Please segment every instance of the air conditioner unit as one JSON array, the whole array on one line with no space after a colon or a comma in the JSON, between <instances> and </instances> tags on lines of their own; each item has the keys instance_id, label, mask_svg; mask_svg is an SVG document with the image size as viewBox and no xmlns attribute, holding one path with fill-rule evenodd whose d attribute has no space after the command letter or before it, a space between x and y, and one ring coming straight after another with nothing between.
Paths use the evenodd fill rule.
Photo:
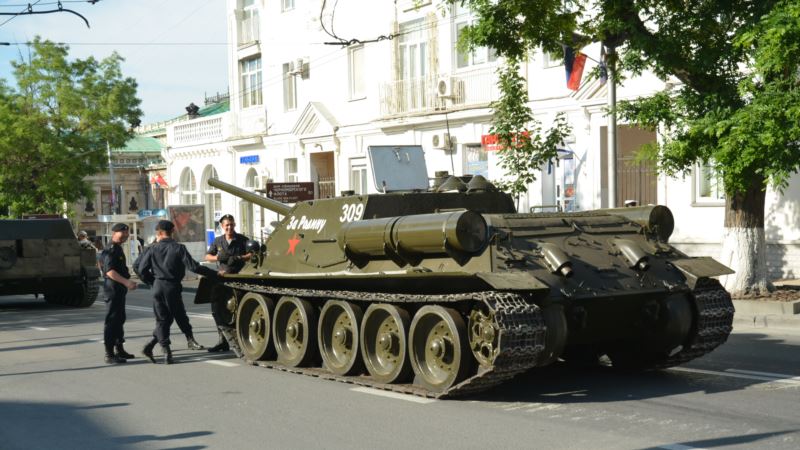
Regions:
<instances>
[{"instance_id":1,"label":"air conditioner unit","mask_svg":"<svg viewBox=\"0 0 800 450\"><path fill-rule=\"evenodd\" d=\"M450 149L452 144L451 136L447 133L437 133L432 136L431 143L433 148L440 149Z\"/></svg>"},{"instance_id":2,"label":"air conditioner unit","mask_svg":"<svg viewBox=\"0 0 800 450\"><path fill-rule=\"evenodd\" d=\"M267 183L271 182L271 177L263 175L261 175L256 178L256 189L262 189L260 190L266 189L267 185Z\"/></svg>"},{"instance_id":3,"label":"air conditioner unit","mask_svg":"<svg viewBox=\"0 0 800 450\"><path fill-rule=\"evenodd\" d=\"M448 77L440 77L437 82L436 93L439 98L452 98L455 96L454 87L455 79Z\"/></svg>"}]
</instances>

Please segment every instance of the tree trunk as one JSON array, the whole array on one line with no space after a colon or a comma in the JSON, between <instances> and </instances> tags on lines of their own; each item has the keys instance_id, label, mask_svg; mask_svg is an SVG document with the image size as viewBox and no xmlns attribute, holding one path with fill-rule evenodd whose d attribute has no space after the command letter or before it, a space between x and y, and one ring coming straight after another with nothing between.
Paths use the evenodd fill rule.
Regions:
<instances>
[{"instance_id":1,"label":"tree trunk","mask_svg":"<svg viewBox=\"0 0 800 450\"><path fill-rule=\"evenodd\" d=\"M726 197L724 230L722 248L720 258L721 262L737 272L734 274L721 277L720 281L733 296L754 295L762 294L774 289L767 276L766 257L766 247L764 227L765 191L763 180L759 178L753 181L748 189L744 192L739 192Z\"/></svg>"}]
</instances>

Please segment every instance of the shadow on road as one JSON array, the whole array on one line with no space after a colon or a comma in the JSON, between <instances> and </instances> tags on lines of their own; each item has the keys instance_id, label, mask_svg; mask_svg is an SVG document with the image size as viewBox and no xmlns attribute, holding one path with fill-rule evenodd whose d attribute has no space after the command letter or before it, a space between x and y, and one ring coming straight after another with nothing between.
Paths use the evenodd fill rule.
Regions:
<instances>
[{"instance_id":1,"label":"shadow on road","mask_svg":"<svg viewBox=\"0 0 800 450\"><path fill-rule=\"evenodd\" d=\"M57 305L52 305L45 302L41 296L37 300L32 295L28 296L0 297L0 331L10 331L35 327L42 327L46 328L58 326L78 325L88 323L97 322L102 323L105 316L105 310L102 300L98 300L92 307L84 308L75 308Z\"/></svg>"},{"instance_id":2,"label":"shadow on road","mask_svg":"<svg viewBox=\"0 0 800 450\"><path fill-rule=\"evenodd\" d=\"M193 431L160 436L156 435L122 435L103 425L92 417L93 411L99 409L129 407L130 403L121 403L86 405L48 403L0 402L0 411L3 411L3 425L0 429L0 441L3 449L58 448L103 449L131 448L135 444L152 441L163 443L211 435L212 431ZM196 446L174 447L175 448L194 449L202 449L206 446Z\"/></svg>"},{"instance_id":3,"label":"shadow on road","mask_svg":"<svg viewBox=\"0 0 800 450\"><path fill-rule=\"evenodd\" d=\"M576 403L589 402L607 402L648 399L681 394L701 392L708 394L740 390L763 383L767 380L754 380L666 370L635 372L625 372L602 366L581 368L559 363L548 367L533 369L490 391L468 398L474 400L506 402ZM782 339L760 333L732 334L728 342L713 352L689 363L683 367L698 367L720 371L732 368L767 371L771 370L800 376L800 354L796 346Z\"/></svg>"}]
</instances>

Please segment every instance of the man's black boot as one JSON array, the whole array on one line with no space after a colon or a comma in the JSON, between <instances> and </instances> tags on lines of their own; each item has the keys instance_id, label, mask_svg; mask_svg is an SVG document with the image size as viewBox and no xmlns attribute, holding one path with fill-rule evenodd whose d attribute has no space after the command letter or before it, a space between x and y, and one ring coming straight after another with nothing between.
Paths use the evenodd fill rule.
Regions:
<instances>
[{"instance_id":1,"label":"man's black boot","mask_svg":"<svg viewBox=\"0 0 800 450\"><path fill-rule=\"evenodd\" d=\"M115 354L120 357L124 359L132 359L136 356L132 354L125 351L125 350L122 343L120 343L115 346Z\"/></svg>"},{"instance_id":2,"label":"man's black boot","mask_svg":"<svg viewBox=\"0 0 800 450\"><path fill-rule=\"evenodd\" d=\"M155 364L157 363L155 359L153 354L153 350L157 342L157 340L153 339L147 343L143 348L142 350L142 354L149 359L149 361Z\"/></svg>"},{"instance_id":3,"label":"man's black boot","mask_svg":"<svg viewBox=\"0 0 800 450\"><path fill-rule=\"evenodd\" d=\"M229 345L223 334L221 330L218 329L219 339L218 343L214 346L208 349L208 352L218 352L229 351L230 349Z\"/></svg>"},{"instance_id":4,"label":"man's black boot","mask_svg":"<svg viewBox=\"0 0 800 450\"><path fill-rule=\"evenodd\" d=\"M105 355L104 362L107 364L117 364L126 363L127 361L123 358L119 356L114 354L114 349L112 345L105 345Z\"/></svg>"},{"instance_id":5,"label":"man's black boot","mask_svg":"<svg viewBox=\"0 0 800 450\"><path fill-rule=\"evenodd\" d=\"M187 346L189 350L201 350L205 349L205 347L198 343L193 336L189 335L187 335Z\"/></svg>"},{"instance_id":6,"label":"man's black boot","mask_svg":"<svg viewBox=\"0 0 800 450\"><path fill-rule=\"evenodd\" d=\"M164 364L173 364L173 358L171 350L168 344L162 347L164 361Z\"/></svg>"}]
</instances>

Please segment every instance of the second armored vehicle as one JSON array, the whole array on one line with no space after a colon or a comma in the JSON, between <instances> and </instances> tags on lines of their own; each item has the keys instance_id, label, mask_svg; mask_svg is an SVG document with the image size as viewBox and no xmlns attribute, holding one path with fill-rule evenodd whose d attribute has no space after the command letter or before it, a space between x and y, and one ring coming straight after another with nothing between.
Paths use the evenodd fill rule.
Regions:
<instances>
[{"instance_id":1,"label":"second armored vehicle","mask_svg":"<svg viewBox=\"0 0 800 450\"><path fill-rule=\"evenodd\" d=\"M95 250L80 247L67 219L35 219L33 220L0 220L0 295L42 294L48 303L77 307L88 307L94 303L98 295L100 284L100 271L97 267Z\"/></svg>"}]
</instances>

